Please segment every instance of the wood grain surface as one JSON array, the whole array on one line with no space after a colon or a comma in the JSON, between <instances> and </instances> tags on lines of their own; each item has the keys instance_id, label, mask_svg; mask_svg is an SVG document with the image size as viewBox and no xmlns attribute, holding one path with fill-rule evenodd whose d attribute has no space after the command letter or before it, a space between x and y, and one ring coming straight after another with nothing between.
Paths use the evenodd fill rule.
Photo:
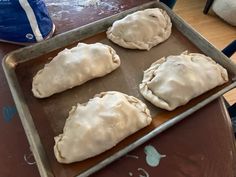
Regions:
<instances>
[{"instance_id":1,"label":"wood grain surface","mask_svg":"<svg viewBox=\"0 0 236 177\"><path fill-rule=\"evenodd\" d=\"M218 49L221 50L223 49L234 40L236 40L236 27L234 27L224 21L220 18L210 9L209 13L205 16L202 12L204 8L206 1L207 0L177 0L176 6L174 7L174 11L187 22L196 30ZM224 95L227 100L231 105L236 102L236 89L233 89ZM236 52L231 58L235 63L236 61Z\"/></svg>"}]
</instances>

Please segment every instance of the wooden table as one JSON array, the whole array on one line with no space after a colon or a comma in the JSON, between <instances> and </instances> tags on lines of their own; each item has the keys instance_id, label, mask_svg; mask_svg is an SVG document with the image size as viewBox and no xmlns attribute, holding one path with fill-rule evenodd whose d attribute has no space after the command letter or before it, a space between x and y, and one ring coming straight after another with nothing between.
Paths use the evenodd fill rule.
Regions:
<instances>
[{"instance_id":1,"label":"wooden table","mask_svg":"<svg viewBox=\"0 0 236 177\"><path fill-rule=\"evenodd\" d=\"M172 177L198 177L202 176L213 177L232 177L236 176L236 155L234 138L231 123L223 102L221 98L219 98L160 135L128 154L139 156L138 159L130 157L124 157L118 160L92 176L98 177L111 176L115 177L144 175L142 169L148 172L149 175L153 177L159 176ZM0 69L0 107L2 111L0 122L0 137L1 141L0 152L1 159L0 164L0 177L24 177L28 176L37 177L39 174L35 163L20 120L15 107L2 67ZM47 0L46 3L56 26L56 34L58 34L83 25L96 20L143 3L148 2L148 0L141 0L137 1L131 0L122 0L102 1L96 10L91 11L91 7L84 8L75 3L80 1L71 0L69 4L65 1L53 0ZM146 163L144 149L145 145L152 145L161 153L167 156L161 160L159 167L151 167ZM5 54L21 47L16 45L4 43L0 43L0 58L2 59Z\"/></svg>"}]
</instances>

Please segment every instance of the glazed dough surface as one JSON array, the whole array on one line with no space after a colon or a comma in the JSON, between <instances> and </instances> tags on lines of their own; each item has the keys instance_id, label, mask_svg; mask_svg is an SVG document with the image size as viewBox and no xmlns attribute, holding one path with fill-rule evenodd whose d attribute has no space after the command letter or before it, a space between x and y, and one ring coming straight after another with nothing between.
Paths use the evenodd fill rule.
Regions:
<instances>
[{"instance_id":1,"label":"glazed dough surface","mask_svg":"<svg viewBox=\"0 0 236 177\"><path fill-rule=\"evenodd\" d=\"M132 14L128 15L124 18L113 23L112 27L109 28L107 32L107 36L110 40L119 45L125 48L133 49L150 50L154 46L164 41L170 37L172 24L170 18L164 10L157 8L152 9L147 9L142 11L138 11Z\"/></svg>"},{"instance_id":2,"label":"glazed dough surface","mask_svg":"<svg viewBox=\"0 0 236 177\"><path fill-rule=\"evenodd\" d=\"M52 95L82 84L89 80L97 77L101 77L109 73L115 69L120 66L120 58L113 49L109 46L99 43L91 44L79 43L76 47L69 49L64 49L63 51L59 52L57 56L53 58L51 62L45 65L43 69L41 70L34 76L32 84L32 91L35 97L42 98L48 97Z\"/></svg>"},{"instance_id":3,"label":"glazed dough surface","mask_svg":"<svg viewBox=\"0 0 236 177\"><path fill-rule=\"evenodd\" d=\"M110 91L108 92L103 92L97 95L92 99L91 99L84 105L79 104L73 107L69 114L64 127L63 133L56 137L55 140L54 153L59 163L70 163L83 160L97 155L111 148L128 136L151 123L151 118L150 113L145 104L136 98L116 91Z\"/></svg>"},{"instance_id":4,"label":"glazed dough surface","mask_svg":"<svg viewBox=\"0 0 236 177\"><path fill-rule=\"evenodd\" d=\"M177 107L185 104L190 101L190 100L215 87L223 84L228 81L228 75L226 69L225 69L210 58L204 55L196 53L189 53L185 52L180 55L164 57L158 60L151 65L144 73L143 80L139 87L141 93L145 98L158 107L168 110L173 110Z\"/></svg>"}]
</instances>

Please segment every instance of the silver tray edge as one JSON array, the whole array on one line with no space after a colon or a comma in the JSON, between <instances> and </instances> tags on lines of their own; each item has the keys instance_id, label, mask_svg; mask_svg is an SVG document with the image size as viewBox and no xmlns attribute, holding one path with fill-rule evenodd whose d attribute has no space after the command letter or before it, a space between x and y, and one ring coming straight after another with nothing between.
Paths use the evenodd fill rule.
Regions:
<instances>
[{"instance_id":1,"label":"silver tray edge","mask_svg":"<svg viewBox=\"0 0 236 177\"><path fill-rule=\"evenodd\" d=\"M19 114L28 140L35 158L41 176L46 177L52 177L54 176L48 164L46 155L33 121L23 96L14 71L17 64L31 59L46 53L68 45L79 40L81 40L94 35L105 30L111 25L114 20L120 19L132 12L151 7L160 7L166 10L171 18L174 25L193 43L206 54L213 58L219 63L225 67L236 76L236 65L231 61L222 53L219 51L197 32L167 7L163 4L158 2L151 2L125 11L81 27L56 36L56 37L35 45L26 47L12 52L8 54L3 58L2 65ZM80 177L88 176L104 167L139 146L165 130L201 108L228 91L232 89L236 86L236 82L233 83L211 96L201 102L190 109L168 121L164 123L149 133L133 143L106 159L77 176Z\"/></svg>"}]
</instances>

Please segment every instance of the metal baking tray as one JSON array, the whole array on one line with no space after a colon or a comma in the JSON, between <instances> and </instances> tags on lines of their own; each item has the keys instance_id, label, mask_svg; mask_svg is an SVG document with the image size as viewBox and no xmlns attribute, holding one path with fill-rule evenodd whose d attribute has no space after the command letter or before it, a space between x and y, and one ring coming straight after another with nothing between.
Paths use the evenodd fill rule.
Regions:
<instances>
[{"instance_id":1,"label":"metal baking tray","mask_svg":"<svg viewBox=\"0 0 236 177\"><path fill-rule=\"evenodd\" d=\"M18 111L25 131L37 164L41 176L46 177L57 177L88 176L124 155L183 119L231 89L235 87L236 65L207 41L187 24L171 10L163 4L154 1L125 11L62 34L41 43L12 52L5 56L2 64ZM78 102L82 103L87 101L100 91L116 90L137 97L145 102L150 110L153 120L151 125L128 137L112 149L97 156L84 161L66 165L61 164L56 161L53 151L54 141L53 137L62 132L68 113L72 106ZM171 112L165 111L154 106L145 100L139 93L138 86L142 79L143 71L149 67L151 63L164 56L175 54L179 54L185 50L203 53L209 56L228 70L230 78L229 82L206 93L194 99L187 104ZM50 97L45 99L38 99L34 97L31 91L31 87L32 79L38 70L61 50L75 46L80 41L88 43L100 42L112 46L117 52L121 59L121 66L113 72L101 78L94 79L82 85ZM105 32L110 25L116 20L136 11L156 7L166 10L171 18L173 24L172 33L169 39L153 48L149 51L143 51L124 49L109 41L106 37Z\"/></svg>"}]
</instances>

